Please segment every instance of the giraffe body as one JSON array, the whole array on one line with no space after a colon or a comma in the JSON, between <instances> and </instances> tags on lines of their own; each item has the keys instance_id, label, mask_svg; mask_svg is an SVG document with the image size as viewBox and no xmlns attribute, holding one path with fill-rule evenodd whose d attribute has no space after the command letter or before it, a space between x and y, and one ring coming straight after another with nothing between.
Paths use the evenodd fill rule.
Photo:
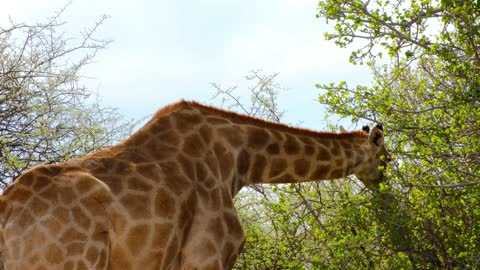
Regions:
<instances>
[{"instance_id":1,"label":"giraffe body","mask_svg":"<svg viewBox=\"0 0 480 270\"><path fill-rule=\"evenodd\" d=\"M367 186L372 187L382 180L383 174L377 167L386 165L381 157L388 154L383 145L383 133L375 127L369 137L368 132L343 132L339 134L298 129L249 117L191 102L181 101L159 111L146 125L124 142L78 159L57 164L34 167L15 180L0 197L0 248L4 269L199 269L231 269L245 241L245 236L233 205L233 198L243 186L255 183L290 183L311 180L334 179L355 173Z\"/></svg>"}]
</instances>

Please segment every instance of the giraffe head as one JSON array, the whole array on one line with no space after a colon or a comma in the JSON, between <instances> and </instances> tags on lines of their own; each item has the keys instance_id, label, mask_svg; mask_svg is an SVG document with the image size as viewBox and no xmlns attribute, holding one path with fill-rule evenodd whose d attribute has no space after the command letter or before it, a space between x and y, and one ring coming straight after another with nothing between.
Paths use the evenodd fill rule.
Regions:
<instances>
[{"instance_id":1,"label":"giraffe head","mask_svg":"<svg viewBox=\"0 0 480 270\"><path fill-rule=\"evenodd\" d=\"M366 155L365 159L366 161L360 164L354 169L354 173L357 178L363 182L366 187L370 189L374 189L378 188L379 184L384 180L384 170L386 165L391 159L390 155L385 147L384 142L383 128L382 125L378 125L371 130L368 138ZM369 132L369 128L370 127L367 126L363 127L363 131Z\"/></svg>"}]
</instances>

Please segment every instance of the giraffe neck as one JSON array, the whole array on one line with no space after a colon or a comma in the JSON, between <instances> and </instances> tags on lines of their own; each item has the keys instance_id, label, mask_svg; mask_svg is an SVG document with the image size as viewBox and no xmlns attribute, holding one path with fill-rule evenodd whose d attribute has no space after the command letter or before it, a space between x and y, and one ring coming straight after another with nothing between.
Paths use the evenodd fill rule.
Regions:
<instances>
[{"instance_id":1,"label":"giraffe neck","mask_svg":"<svg viewBox=\"0 0 480 270\"><path fill-rule=\"evenodd\" d=\"M170 160L180 163L184 174L193 178L215 179L227 185L233 197L242 186L257 183L289 183L340 178L352 174L356 165L362 162L366 149L367 133L361 132L342 133L318 132L295 128L213 108L190 102L180 102L160 112L143 128L124 143L129 149L142 154L140 159L145 163L159 162L164 163Z\"/></svg>"},{"instance_id":2,"label":"giraffe neck","mask_svg":"<svg viewBox=\"0 0 480 270\"><path fill-rule=\"evenodd\" d=\"M357 132L353 133L320 133L291 128L287 129L282 128L278 129L274 126L268 128L247 126L242 126L246 135L246 142L241 149L237 162L238 173L244 176L244 184L261 183L292 183L335 179L344 177L354 173L356 166L364 161L365 154L368 150L367 143L367 134Z\"/></svg>"}]
</instances>

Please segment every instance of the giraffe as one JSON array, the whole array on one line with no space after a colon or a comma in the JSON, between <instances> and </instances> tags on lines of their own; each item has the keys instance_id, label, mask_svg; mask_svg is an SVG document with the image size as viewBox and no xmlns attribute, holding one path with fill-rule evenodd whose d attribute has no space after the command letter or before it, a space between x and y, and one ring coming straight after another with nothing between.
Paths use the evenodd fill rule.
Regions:
<instances>
[{"instance_id":1,"label":"giraffe","mask_svg":"<svg viewBox=\"0 0 480 270\"><path fill-rule=\"evenodd\" d=\"M262 183L290 183L334 179L353 174L369 188L374 189L383 179L383 168L390 156L384 146L383 132L380 126L353 132L317 132L262 120L189 101L183 100L159 110L145 125L125 141L86 156L62 163L37 166L25 172L12 183L0 197L0 250L4 269L182 269L231 269L246 239L233 204L233 198L243 186Z\"/></svg>"}]
</instances>

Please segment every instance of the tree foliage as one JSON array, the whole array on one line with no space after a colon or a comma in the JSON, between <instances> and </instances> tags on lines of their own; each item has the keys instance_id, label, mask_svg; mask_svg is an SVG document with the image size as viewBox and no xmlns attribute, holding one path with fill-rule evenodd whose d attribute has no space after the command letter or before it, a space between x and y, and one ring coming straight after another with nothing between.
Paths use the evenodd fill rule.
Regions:
<instances>
[{"instance_id":1,"label":"tree foliage","mask_svg":"<svg viewBox=\"0 0 480 270\"><path fill-rule=\"evenodd\" d=\"M366 63L373 69L374 81L372 85L351 87L345 82L316 85L325 91L320 95L320 102L326 104L331 113L352 117L355 122L363 119L386 123L390 146L396 158L389 171L389 180L381 196L373 197L379 202L370 211L375 214L376 234L381 236L381 247L402 259L397 260L399 267L410 269L475 269L480 267L480 230L478 202L480 198L480 92L479 88L480 48L480 11L477 1L415 1L409 2L367 1L328 1L319 2L319 16L336 22L334 28L326 36L340 46L352 45L355 40L362 39L366 45L352 52L350 59L353 63ZM382 52L388 55L381 60Z\"/></svg>"},{"instance_id":2,"label":"tree foliage","mask_svg":"<svg viewBox=\"0 0 480 270\"><path fill-rule=\"evenodd\" d=\"M62 33L62 10L44 22L33 24L11 22L7 25L0 28L0 176L2 189L13 179L26 169L40 163L50 163L63 161L103 147L122 138L131 131L131 123L123 121L115 109L103 107L93 98L92 93L81 84L81 69L92 61L96 54L107 45L109 41L97 40L94 36L97 29L106 18L101 18L93 27L85 29L79 38L71 38Z\"/></svg>"}]
</instances>

